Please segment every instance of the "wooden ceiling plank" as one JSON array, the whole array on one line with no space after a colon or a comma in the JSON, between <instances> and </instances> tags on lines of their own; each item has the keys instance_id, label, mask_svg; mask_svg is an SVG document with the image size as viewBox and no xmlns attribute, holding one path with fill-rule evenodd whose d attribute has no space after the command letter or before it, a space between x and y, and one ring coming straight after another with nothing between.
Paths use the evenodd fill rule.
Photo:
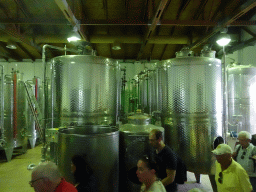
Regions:
<instances>
[{"instance_id":1,"label":"wooden ceiling plank","mask_svg":"<svg viewBox=\"0 0 256 192\"><path fill-rule=\"evenodd\" d=\"M137 59L138 60L140 59L145 49L145 47L147 44L148 40L151 36L156 27L159 22L161 17L168 2L168 0L161 0L154 16L152 19L152 24L150 26L148 31L147 32L143 42L141 46L140 50L138 54Z\"/></svg>"},{"instance_id":2,"label":"wooden ceiling plank","mask_svg":"<svg viewBox=\"0 0 256 192\"><path fill-rule=\"evenodd\" d=\"M255 0L248 0L242 5L241 5L239 10L235 12L229 17L224 18L224 19L219 22L220 24L213 29L213 31L206 35L202 38L197 41L189 46L191 50L199 46L206 41L211 37L217 33L222 29L225 27L226 27L243 15L247 12L255 7L256 7L256 3Z\"/></svg>"},{"instance_id":3,"label":"wooden ceiling plank","mask_svg":"<svg viewBox=\"0 0 256 192\"><path fill-rule=\"evenodd\" d=\"M30 57L31 60L35 61L35 57L24 47L21 43L16 43L19 48Z\"/></svg>"},{"instance_id":4,"label":"wooden ceiling plank","mask_svg":"<svg viewBox=\"0 0 256 192\"><path fill-rule=\"evenodd\" d=\"M80 35L81 39L82 39L89 42L89 39L80 27L79 21L76 19L68 4L66 0L55 0L55 2L63 13L66 18L70 23L73 27L77 29L77 33Z\"/></svg>"},{"instance_id":5,"label":"wooden ceiling plank","mask_svg":"<svg viewBox=\"0 0 256 192\"><path fill-rule=\"evenodd\" d=\"M20 41L32 47L34 47L41 55L41 47L40 47L33 42L28 41L24 36L19 33L15 25L13 24L11 25L0 25L0 30L6 33L10 36L14 38L18 41ZM6 7L2 4L0 4L1 9L3 10L5 15L9 18L11 19L12 17L10 14L10 13Z\"/></svg>"},{"instance_id":6,"label":"wooden ceiling plank","mask_svg":"<svg viewBox=\"0 0 256 192\"><path fill-rule=\"evenodd\" d=\"M24 1L22 0L14 0L15 2L19 7L19 8L25 16L25 17L30 18L32 18L33 17L31 13L29 11L24 3Z\"/></svg>"},{"instance_id":7,"label":"wooden ceiling plank","mask_svg":"<svg viewBox=\"0 0 256 192\"><path fill-rule=\"evenodd\" d=\"M242 29L255 38L256 38L256 33L254 33L246 27L242 27Z\"/></svg>"}]
</instances>

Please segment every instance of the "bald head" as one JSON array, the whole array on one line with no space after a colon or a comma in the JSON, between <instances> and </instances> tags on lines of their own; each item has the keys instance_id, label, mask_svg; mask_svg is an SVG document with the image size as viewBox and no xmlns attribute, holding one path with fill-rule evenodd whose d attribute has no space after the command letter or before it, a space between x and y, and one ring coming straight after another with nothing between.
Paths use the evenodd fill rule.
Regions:
<instances>
[{"instance_id":1,"label":"bald head","mask_svg":"<svg viewBox=\"0 0 256 192\"><path fill-rule=\"evenodd\" d=\"M57 165L52 162L45 162L47 163L43 163L39 165L33 169L32 175L35 175L39 177L48 178L50 181L55 182L55 181L60 179L61 177L60 173L58 169Z\"/></svg>"},{"instance_id":2,"label":"bald head","mask_svg":"<svg viewBox=\"0 0 256 192\"><path fill-rule=\"evenodd\" d=\"M33 187L36 192L53 192L58 185L61 181L61 175L59 171L57 165L52 162L46 162L39 165L33 169L31 182L30 182L32 187Z\"/></svg>"}]
</instances>

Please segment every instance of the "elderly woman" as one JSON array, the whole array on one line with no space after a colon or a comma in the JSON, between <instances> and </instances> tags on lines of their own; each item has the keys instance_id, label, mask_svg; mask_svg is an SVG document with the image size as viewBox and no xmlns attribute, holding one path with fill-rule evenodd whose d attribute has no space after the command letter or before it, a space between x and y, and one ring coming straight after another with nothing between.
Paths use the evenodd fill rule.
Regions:
<instances>
[{"instance_id":1,"label":"elderly woman","mask_svg":"<svg viewBox=\"0 0 256 192\"><path fill-rule=\"evenodd\" d=\"M78 192L88 192L97 191L96 182L96 180L93 174L93 172L92 170L86 161L86 155L74 155L71 160L71 171L72 171L74 175L76 190L77 188Z\"/></svg>"},{"instance_id":2,"label":"elderly woman","mask_svg":"<svg viewBox=\"0 0 256 192\"><path fill-rule=\"evenodd\" d=\"M156 163L152 162L149 161L149 158L145 157L144 157L140 159L137 164L137 169L136 173L139 180L139 181L143 183L141 187L141 192L166 192L166 190L161 181L159 181L156 174L157 170L157 168Z\"/></svg>"},{"instance_id":3,"label":"elderly woman","mask_svg":"<svg viewBox=\"0 0 256 192\"><path fill-rule=\"evenodd\" d=\"M256 147L251 143L251 135L249 132L245 131L242 131L238 133L238 139L240 144L239 144L235 147L235 151L232 156L246 171L248 174L250 178L250 181L253 187L253 190L256 191L256 160L255 162L256 156Z\"/></svg>"}]
</instances>

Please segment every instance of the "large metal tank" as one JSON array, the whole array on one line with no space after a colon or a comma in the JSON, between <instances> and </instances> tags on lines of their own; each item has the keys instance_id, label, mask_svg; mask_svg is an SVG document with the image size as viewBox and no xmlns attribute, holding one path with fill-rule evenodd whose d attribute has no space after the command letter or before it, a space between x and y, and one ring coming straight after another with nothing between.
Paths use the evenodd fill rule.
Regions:
<instances>
[{"instance_id":1,"label":"large metal tank","mask_svg":"<svg viewBox=\"0 0 256 192\"><path fill-rule=\"evenodd\" d=\"M58 146L58 166L60 170L63 175L68 181L73 182L73 176L71 173L71 159L73 155L80 154L86 154L88 163L91 167L98 182L98 189L95 189L95 191L104 192L118 192L119 178L119 133L117 129L109 127L90 125L82 127L68 128L59 129Z\"/></svg>"},{"instance_id":2,"label":"large metal tank","mask_svg":"<svg viewBox=\"0 0 256 192\"><path fill-rule=\"evenodd\" d=\"M163 95L164 99L162 105L163 125L165 129L165 135L166 143L177 152L186 164L189 171L197 173L207 174L211 173L211 167L214 162L212 158L212 145L215 137L222 136L222 100L223 102L221 83L221 61L215 58L215 53L205 54L200 57L194 57L192 52L187 49L184 49L176 54L176 58L168 60L165 64L166 70L166 88L161 89L165 91Z\"/></svg>"},{"instance_id":3,"label":"large metal tank","mask_svg":"<svg viewBox=\"0 0 256 192\"><path fill-rule=\"evenodd\" d=\"M24 84L22 80L22 76L18 71L13 71L11 75L6 75L4 79L4 144L2 148L5 150L5 154L8 161L10 161L13 153L13 148L22 148L16 152L26 153L27 147L27 124L26 117L27 105L26 94Z\"/></svg>"},{"instance_id":4,"label":"large metal tank","mask_svg":"<svg viewBox=\"0 0 256 192\"><path fill-rule=\"evenodd\" d=\"M120 132L120 187L120 191L131 192L135 191L139 191L141 184L138 180L135 173L137 169L137 163L139 159L144 155L148 155L152 153L153 148L149 145L149 135L150 131L154 129L158 129L164 132L164 128L160 127L150 124L151 119L148 115L138 112L128 118L128 123L121 126L119 130Z\"/></svg>"},{"instance_id":5,"label":"large metal tank","mask_svg":"<svg viewBox=\"0 0 256 192\"><path fill-rule=\"evenodd\" d=\"M256 68L249 65L234 65L227 69L228 79L228 120L229 124L228 126L229 132L232 131L238 132L242 131L247 131L252 134L256 134L256 76Z\"/></svg>"},{"instance_id":6,"label":"large metal tank","mask_svg":"<svg viewBox=\"0 0 256 192\"><path fill-rule=\"evenodd\" d=\"M119 67L116 61L107 58L87 55L70 55L68 56L60 56L52 59L52 74L51 78L52 82L52 109L51 113L53 119L51 127L63 127L71 125L83 126L87 124L106 125L115 125L116 121L118 104L118 94L120 87L119 82Z\"/></svg>"}]
</instances>

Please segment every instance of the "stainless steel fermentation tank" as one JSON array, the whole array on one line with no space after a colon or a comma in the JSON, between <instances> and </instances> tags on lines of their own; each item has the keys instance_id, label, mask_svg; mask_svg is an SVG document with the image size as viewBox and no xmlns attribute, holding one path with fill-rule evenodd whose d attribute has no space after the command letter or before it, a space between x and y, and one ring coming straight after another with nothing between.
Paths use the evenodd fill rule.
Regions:
<instances>
[{"instance_id":1,"label":"stainless steel fermentation tank","mask_svg":"<svg viewBox=\"0 0 256 192\"><path fill-rule=\"evenodd\" d=\"M186 164L189 171L197 173L207 174L211 173L211 167L214 162L214 158L212 158L212 145L215 137L222 136L222 94L221 77L222 73L221 68L221 60L214 58L215 54L212 53L206 54L200 57L194 57L192 53L188 49L184 49L176 54L176 58L165 61L162 68L164 74L166 72L165 81L161 84L162 98L162 117L163 115L162 123L165 129L165 139L167 144L177 152Z\"/></svg>"},{"instance_id":2,"label":"stainless steel fermentation tank","mask_svg":"<svg viewBox=\"0 0 256 192\"><path fill-rule=\"evenodd\" d=\"M148 114L152 114L152 112L157 110L157 95L156 97L157 91L157 74L155 70L151 69L152 70L147 69L143 74L139 74L138 76L139 84L139 96L140 96L139 100L142 111Z\"/></svg>"},{"instance_id":3,"label":"stainless steel fermentation tank","mask_svg":"<svg viewBox=\"0 0 256 192\"><path fill-rule=\"evenodd\" d=\"M228 131L236 131L234 132L247 131L252 134L256 134L256 68L249 65L234 65L229 67L227 71L228 77L228 87L227 85L228 93Z\"/></svg>"},{"instance_id":4,"label":"stainless steel fermentation tank","mask_svg":"<svg viewBox=\"0 0 256 192\"><path fill-rule=\"evenodd\" d=\"M12 71L12 75L6 75L4 78L4 86L2 94L4 94L4 125L2 134L3 136L3 141L1 149L5 150L5 154L8 162L10 161L13 153L14 148L22 148L18 152L22 153L26 152L27 146L27 124L26 117L27 105L26 94L24 84L22 80L22 74L16 71Z\"/></svg>"},{"instance_id":5,"label":"stainless steel fermentation tank","mask_svg":"<svg viewBox=\"0 0 256 192\"><path fill-rule=\"evenodd\" d=\"M71 125L82 126L87 124L104 125L115 125L118 112L119 95L120 87L119 81L120 77L119 65L114 60L102 57L83 55L74 56L70 55L71 56L60 56L52 59L52 73L51 77L52 83L52 92L51 115L50 119L53 119L52 123L49 127L63 127Z\"/></svg>"},{"instance_id":6,"label":"stainless steel fermentation tank","mask_svg":"<svg viewBox=\"0 0 256 192\"><path fill-rule=\"evenodd\" d=\"M83 127L67 128L61 129L59 130L58 147L58 166L62 174L67 180L67 181L74 182L72 173L71 172L71 159L73 155L82 154L86 154L88 162L92 169L97 180L97 184L98 188L94 191L105 192L118 192L119 178L119 133L117 129L106 126L102 126L88 125Z\"/></svg>"},{"instance_id":7,"label":"stainless steel fermentation tank","mask_svg":"<svg viewBox=\"0 0 256 192\"><path fill-rule=\"evenodd\" d=\"M149 134L151 130L156 129L160 130L160 131L164 132L164 128L160 127L150 124L150 116L146 115L142 113L136 113L133 115L128 117L128 124L124 124L119 128L120 134L120 191L128 192L139 191L141 186L141 184L138 180L136 173L137 167L137 162L142 156L151 154L153 151L149 144Z\"/></svg>"}]
</instances>

